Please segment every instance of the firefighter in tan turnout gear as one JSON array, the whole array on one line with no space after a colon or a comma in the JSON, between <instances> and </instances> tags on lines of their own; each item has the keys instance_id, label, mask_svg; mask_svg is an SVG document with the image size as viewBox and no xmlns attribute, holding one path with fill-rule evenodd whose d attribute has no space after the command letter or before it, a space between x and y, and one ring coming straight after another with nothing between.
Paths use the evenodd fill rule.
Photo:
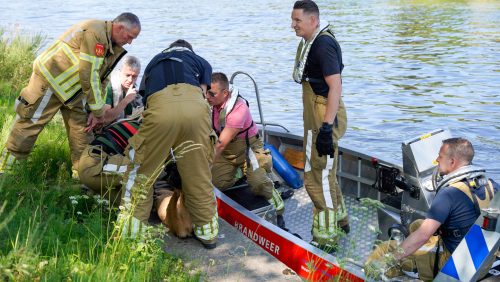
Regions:
<instances>
[{"instance_id":1,"label":"firefighter in tan turnout gear","mask_svg":"<svg viewBox=\"0 0 500 282\"><path fill-rule=\"evenodd\" d=\"M210 164L214 154L214 144L216 137L211 127L210 118L210 108L204 97L211 80L212 68L206 60L194 53L191 45L184 40L177 40L166 49L154 57L146 67L140 89L145 101L144 117L138 133L129 139L129 146L126 152L131 162L124 177L125 186L123 190L122 204L125 208L120 215L120 219L124 219L126 223L122 232L122 237L140 237L145 229L153 204L153 184L162 170L163 165L170 159L175 159L181 180L185 207L189 212L193 225L194 236L208 249L216 248L218 229L218 218L214 192L211 180Z\"/></svg>"},{"instance_id":2,"label":"firefighter in tan turnout gear","mask_svg":"<svg viewBox=\"0 0 500 282\"><path fill-rule=\"evenodd\" d=\"M293 74L294 81L302 84L303 95L304 141L305 160L304 177L305 187L314 205L312 230L313 240L312 244L328 252L334 251L337 239L337 227L341 228L345 233L349 233L349 227L346 210L340 188L337 181L336 174L338 158L338 140L345 134L347 121L346 112L341 95L342 86L341 81L341 73L343 68L341 50L328 24L325 28L320 28L319 12L318 6L312 1L296 1L291 16L292 22L291 26L298 36L303 38L298 47Z\"/></svg>"},{"instance_id":3,"label":"firefighter in tan turnout gear","mask_svg":"<svg viewBox=\"0 0 500 282\"><path fill-rule=\"evenodd\" d=\"M100 133L96 134L95 138L84 150L80 158L78 174L83 185L84 185L92 191L108 199L113 206L119 206L121 197L122 178L129 161L124 155L125 148L128 146L128 140L139 130L140 122L138 119L125 119L116 122L103 128Z\"/></svg>"},{"instance_id":4,"label":"firefighter in tan turnout gear","mask_svg":"<svg viewBox=\"0 0 500 282\"><path fill-rule=\"evenodd\" d=\"M0 172L9 169L15 160L26 159L32 150L39 134L47 123L60 111L64 120L69 142L73 171L77 170L80 156L84 148L91 141L92 135L89 131L102 126L104 101L103 90L106 85L105 80L116 64L126 52L121 46L131 43L140 33L141 26L138 17L131 13L122 13L112 21L94 20L86 20L71 27L46 50L39 55L34 62L32 74L28 85L22 89L15 105L17 116L7 142L6 147L2 152L0 158ZM92 112L87 116L86 108Z\"/></svg>"},{"instance_id":5,"label":"firefighter in tan turnout gear","mask_svg":"<svg viewBox=\"0 0 500 282\"><path fill-rule=\"evenodd\" d=\"M235 177L238 167L246 172L247 179L253 193L267 199L276 209L278 226L286 230L283 214L284 210L284 203L279 193L274 187L273 182L267 174L271 172L272 160L270 153L263 148L263 143L259 136L257 127L253 120L247 102L239 94L237 88L229 89L228 77L222 73L212 73L211 89L207 93L207 100L212 107L212 125L219 137L216 147L214 163L212 167L212 183L221 190L225 190L233 186L237 180Z\"/></svg>"},{"instance_id":6,"label":"firefighter in tan turnout gear","mask_svg":"<svg viewBox=\"0 0 500 282\"><path fill-rule=\"evenodd\" d=\"M132 117L128 119L123 119L103 128L101 132L97 134L95 139L84 150L80 159L79 168L79 174L81 182L94 193L100 194L103 198L108 200L114 206L118 207L120 203L121 197L122 178L129 160L124 154L129 139L138 132L140 124L140 117L136 118ZM181 238L191 236L192 230L192 222L188 212L185 207L184 202L184 196L181 190L181 181L175 163L171 162L166 167L164 173L155 181L154 190L155 208L161 221L167 226L172 233Z\"/></svg>"}]
</instances>

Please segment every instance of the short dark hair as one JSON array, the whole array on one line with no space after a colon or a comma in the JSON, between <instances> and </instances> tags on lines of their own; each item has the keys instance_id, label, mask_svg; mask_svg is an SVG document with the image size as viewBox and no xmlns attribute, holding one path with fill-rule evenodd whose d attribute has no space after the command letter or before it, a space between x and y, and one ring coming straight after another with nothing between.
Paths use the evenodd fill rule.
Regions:
<instances>
[{"instance_id":1,"label":"short dark hair","mask_svg":"<svg viewBox=\"0 0 500 282\"><path fill-rule=\"evenodd\" d=\"M177 39L176 41L172 42L169 46L169 48L176 47L184 47L189 49L189 50L193 51L192 45L187 41L183 39Z\"/></svg>"},{"instance_id":2,"label":"short dark hair","mask_svg":"<svg viewBox=\"0 0 500 282\"><path fill-rule=\"evenodd\" d=\"M456 138L451 138L443 140L443 145L448 145L448 149L446 154L451 157L458 159L467 163L467 164L471 164L474 156L474 149L470 141L464 138L458 137L454 137Z\"/></svg>"},{"instance_id":3,"label":"short dark hair","mask_svg":"<svg viewBox=\"0 0 500 282\"><path fill-rule=\"evenodd\" d=\"M224 73L220 72L214 72L213 74L212 72L211 82L214 83L219 83L223 88L228 89L229 87L229 82L227 77Z\"/></svg>"},{"instance_id":4,"label":"short dark hair","mask_svg":"<svg viewBox=\"0 0 500 282\"><path fill-rule=\"evenodd\" d=\"M301 1L296 1L294 4L293 9L302 9L304 13L309 14L313 14L319 18L319 9L317 5L314 1L308 0L299 0Z\"/></svg>"},{"instance_id":5,"label":"short dark hair","mask_svg":"<svg viewBox=\"0 0 500 282\"><path fill-rule=\"evenodd\" d=\"M128 29L136 28L141 29L141 26L139 18L134 14L132 13L126 12L117 16L117 17L112 21L116 23L120 23L126 26L127 30Z\"/></svg>"}]
</instances>

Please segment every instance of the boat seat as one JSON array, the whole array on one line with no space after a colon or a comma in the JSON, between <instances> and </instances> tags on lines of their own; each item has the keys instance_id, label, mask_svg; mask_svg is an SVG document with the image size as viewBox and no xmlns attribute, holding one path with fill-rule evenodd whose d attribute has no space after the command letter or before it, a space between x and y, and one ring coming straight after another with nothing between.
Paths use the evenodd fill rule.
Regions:
<instances>
[{"instance_id":1,"label":"boat seat","mask_svg":"<svg viewBox=\"0 0 500 282\"><path fill-rule=\"evenodd\" d=\"M232 187L222 192L227 196L248 210L257 215L271 222L275 222L276 213L273 205L264 198L264 197L253 194L250 187L247 183L243 183Z\"/></svg>"}]
</instances>

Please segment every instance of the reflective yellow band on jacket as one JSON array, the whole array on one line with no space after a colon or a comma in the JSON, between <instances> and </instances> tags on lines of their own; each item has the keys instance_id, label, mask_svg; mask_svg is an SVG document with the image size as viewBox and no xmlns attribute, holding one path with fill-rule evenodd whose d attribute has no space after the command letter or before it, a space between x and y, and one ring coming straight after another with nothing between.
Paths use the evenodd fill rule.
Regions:
<instances>
[{"instance_id":1,"label":"reflective yellow band on jacket","mask_svg":"<svg viewBox=\"0 0 500 282\"><path fill-rule=\"evenodd\" d=\"M78 67L75 65L65 71L64 79L61 74L56 80L57 84L61 85L61 89L65 91L66 92L77 92L73 89L72 91L70 88L75 86L77 83L78 85L74 88L78 90L77 91L81 88L79 84L79 79ZM69 79L67 78L70 77Z\"/></svg>"},{"instance_id":2,"label":"reflective yellow band on jacket","mask_svg":"<svg viewBox=\"0 0 500 282\"><path fill-rule=\"evenodd\" d=\"M95 102L94 104L88 104L91 110L100 110L104 106L104 102L101 91L101 83L99 75L99 70L105 59L98 57L93 56L84 53L80 53L80 60L88 61L91 65L90 77L90 81L92 92L94 96Z\"/></svg>"},{"instance_id":3,"label":"reflective yellow band on jacket","mask_svg":"<svg viewBox=\"0 0 500 282\"><path fill-rule=\"evenodd\" d=\"M56 94L65 102L81 89L78 72L79 60L68 45L61 41L56 41L51 47L40 56L37 62L39 68L42 74L50 84ZM63 53L69 60L72 64L67 69L55 77L51 74L49 69L47 69L46 65L53 57L56 53Z\"/></svg>"}]
</instances>

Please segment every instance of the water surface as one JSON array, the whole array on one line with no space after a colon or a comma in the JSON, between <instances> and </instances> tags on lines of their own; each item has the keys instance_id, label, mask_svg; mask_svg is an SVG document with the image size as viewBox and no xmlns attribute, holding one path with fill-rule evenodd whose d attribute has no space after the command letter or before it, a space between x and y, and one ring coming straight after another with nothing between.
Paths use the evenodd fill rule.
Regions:
<instances>
[{"instance_id":1,"label":"water surface","mask_svg":"<svg viewBox=\"0 0 500 282\"><path fill-rule=\"evenodd\" d=\"M348 130L340 145L357 148L380 157L401 162L401 142L438 128L449 128L453 135L466 137L472 141L476 150L475 163L487 167L496 180L500 180L500 130L499 121L500 55L500 1L415 1L368 0L364 1L318 1L321 12L321 20L332 22L342 48L345 67L343 75L343 97L348 110ZM294 1L236 1L222 0L200 1L109 1L84 0L77 2L48 0L30 1L3 1L0 26L31 34L40 33L47 35L47 44L58 36L73 23L88 18L111 19L123 11L132 11L141 18L143 29L138 39L127 49L142 60L145 66L152 57L178 38L184 38L192 43L196 52L207 59L215 70L231 74L239 70L249 73L258 81L265 121L283 124L294 133L302 134L302 110L300 86L291 79L292 66L298 39L290 27L290 13ZM236 81L253 105L254 116L258 119L257 109L251 84L241 76Z\"/></svg>"}]
</instances>

